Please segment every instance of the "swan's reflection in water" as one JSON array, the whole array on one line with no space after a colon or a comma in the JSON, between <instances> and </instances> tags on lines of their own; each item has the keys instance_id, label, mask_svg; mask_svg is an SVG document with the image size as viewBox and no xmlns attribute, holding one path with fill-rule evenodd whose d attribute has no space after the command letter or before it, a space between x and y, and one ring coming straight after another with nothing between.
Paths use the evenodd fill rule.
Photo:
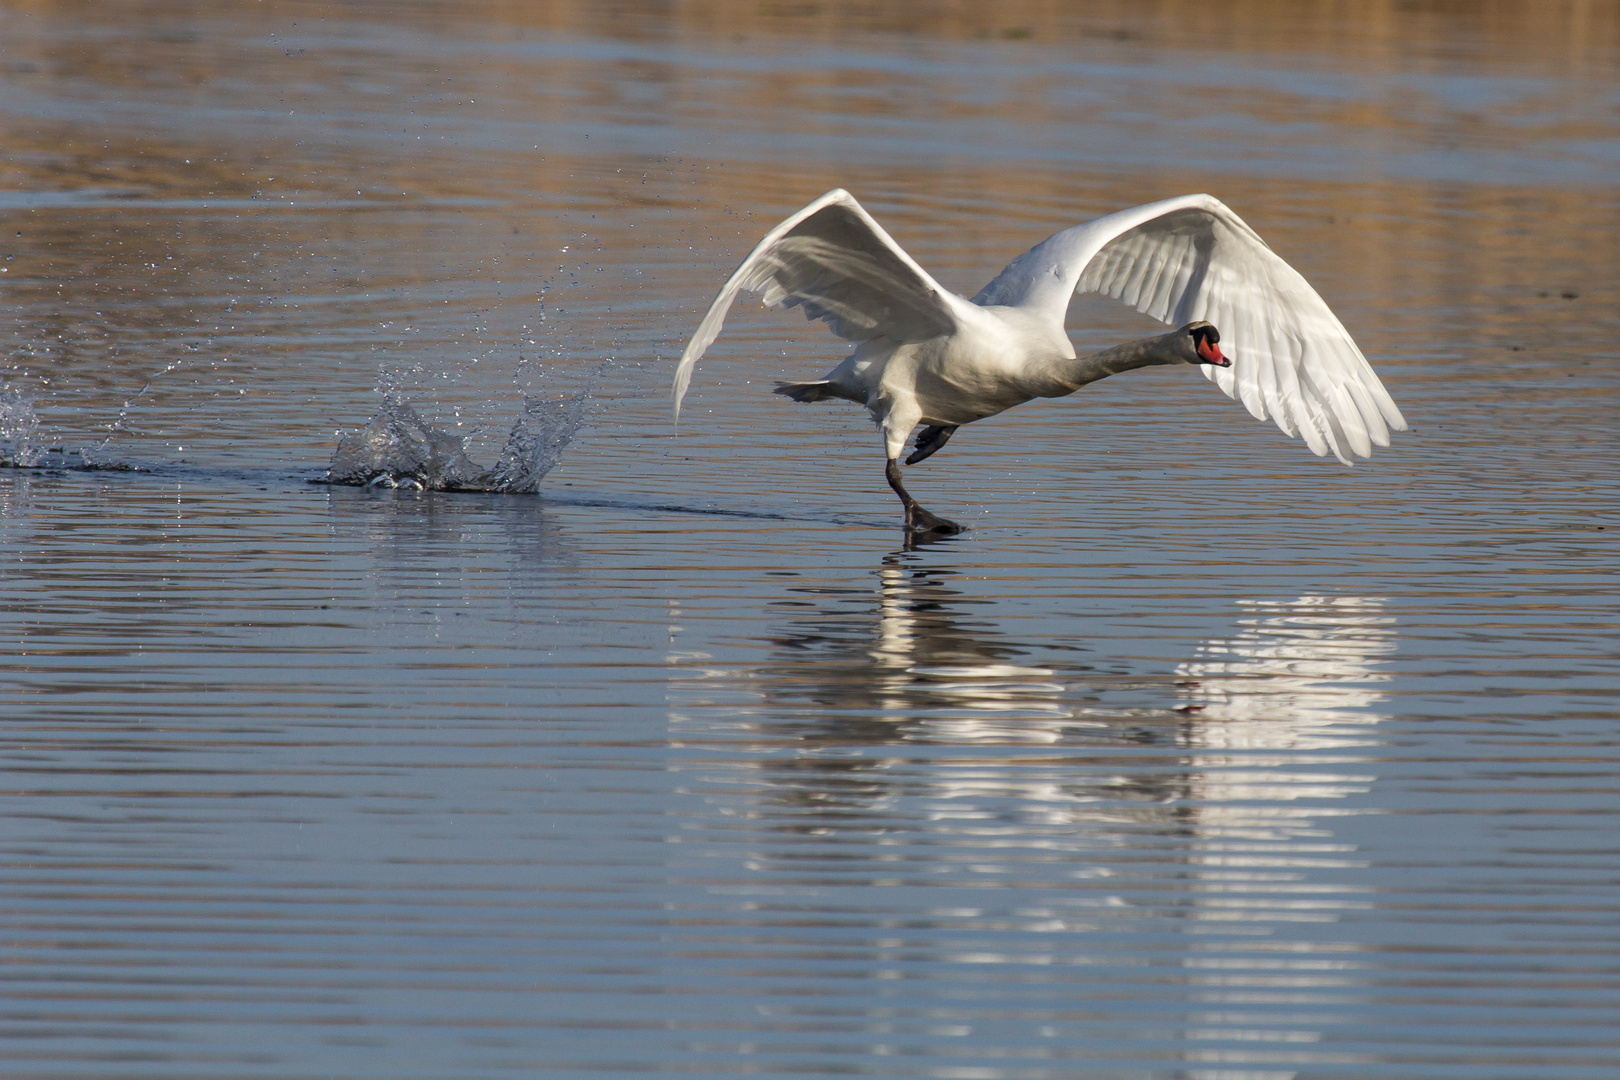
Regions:
<instances>
[{"instance_id":1,"label":"swan's reflection in water","mask_svg":"<svg viewBox=\"0 0 1620 1080\"><path fill-rule=\"evenodd\" d=\"M861 746L1046 746L1107 752L1096 760L1074 759L1087 766L1136 760L1142 767L1100 776L1084 768L1059 785L1070 803L1126 799L1159 807L1153 816L1187 823L1187 798L1206 804L1234 799L1323 797L1365 788L1365 779L1273 772L1265 792L1248 780L1239 786L1211 770L1277 767L1278 761L1252 756L1266 751L1313 751L1340 751L1368 745L1387 676L1379 668L1396 647L1394 621L1378 598L1306 595L1293 600L1243 599L1234 632L1204 640L1163 679L1163 706L1110 709L1087 652L1073 646L1041 648L1043 664L1029 659L1035 648L1015 643L989 618L974 616L996 604L952 587L953 570L908 564L891 555L876 572L877 586L796 586L774 606L785 615L769 665L748 671L703 667L710 689L716 681L751 690L756 701L730 710L734 735L754 734L777 745L785 738L801 752L791 763L775 755L759 765L798 789L820 769L847 777L852 768L888 772L892 761L848 753ZM976 769L970 782L941 767L929 780L940 796L1005 787L1017 771ZM1039 799L1049 801L1058 790L1043 780ZM1165 754L1174 752L1175 767L1166 769Z\"/></svg>"},{"instance_id":2,"label":"swan's reflection in water","mask_svg":"<svg viewBox=\"0 0 1620 1080\"><path fill-rule=\"evenodd\" d=\"M1198 751L1187 759L1188 794L1204 804L1200 814L1205 829L1259 822L1268 815L1263 804L1345 796L1365 792L1373 778L1360 770L1348 773L1323 767L1327 761L1345 763L1344 750L1372 743L1369 727L1388 718L1375 710L1390 676L1380 668L1396 648L1394 618L1385 613L1381 598L1305 596L1291 601L1241 600L1237 633L1199 645L1196 659L1177 666L1183 710L1197 719L1179 731L1180 745ZM1324 759L1311 753L1341 750Z\"/></svg>"},{"instance_id":3,"label":"swan's reflection in water","mask_svg":"<svg viewBox=\"0 0 1620 1080\"><path fill-rule=\"evenodd\" d=\"M1190 1063L1211 1061L1209 1048L1260 1044L1248 1063L1323 1065L1341 1055L1309 1049L1353 1021L1368 984L1379 979L1358 943L1335 929L1340 920L1370 906L1366 863L1333 830L1336 819L1364 812L1374 778L1358 748L1371 744L1370 726L1388 718L1375 710L1390 676L1380 668L1396 649L1394 621L1378 598L1304 596L1291 601L1243 600L1236 633L1200 645L1194 659L1177 666L1184 709L1197 720L1183 728L1185 804L1196 809L1186 847L1185 910L1190 944L1180 964L1191 995L1217 1008L1189 1011L1182 1037ZM1283 1003L1295 1014L1291 1023L1280 1024L1263 1002ZM1285 1080L1299 1074L1284 1070L1241 1074Z\"/></svg>"},{"instance_id":4,"label":"swan's reflection in water","mask_svg":"<svg viewBox=\"0 0 1620 1080\"><path fill-rule=\"evenodd\" d=\"M730 723L726 752L690 762L720 833L735 838L729 871L705 874L728 899L746 895L750 920L798 925L810 918L840 928L824 953L797 959L825 967L857 1037L881 1013L889 1047L948 1012L969 1029L1027 1053L1131 1060L1131 1044L1173 1036L1187 1077L1214 1060L1231 1075L1289 1077L1265 1063L1316 1061L1310 1048L1353 1015L1369 976L1351 959L1360 947L1337 926L1370 901L1365 866L1335 831L1346 818L1366 812L1373 778L1367 757L1396 625L1377 599L1345 596L1243 601L1237 623L1163 661L1159 707L1110 711L1098 652L1068 652L1014 641L988 617L993 609L954 586L949 572L892 562L878 570L876 591L821 586L790 591L768 666L731 674L710 667L705 705L682 713L676 727L717 735ZM776 1005L774 1016L790 1024L828 1015L817 1006ZM753 690L748 703L714 694L712 679Z\"/></svg>"},{"instance_id":5,"label":"swan's reflection in water","mask_svg":"<svg viewBox=\"0 0 1620 1080\"><path fill-rule=\"evenodd\" d=\"M1188 711L1195 711L1202 722L1188 729L1192 744L1205 747L1296 748L1337 743L1332 732L1350 715L1358 726L1384 719L1369 709L1383 698L1381 687L1390 678L1378 668L1395 649L1394 619L1385 613L1381 598L1303 596L1291 602L1239 600L1246 614L1238 620L1239 632L1226 639L1208 641L1196 650L1197 658L1176 667Z\"/></svg>"},{"instance_id":6,"label":"swan's reflection in water","mask_svg":"<svg viewBox=\"0 0 1620 1080\"><path fill-rule=\"evenodd\" d=\"M822 591L815 601L785 600L785 613L811 607L809 613L788 618L775 641L780 661L766 696L773 703L800 712L804 703L823 707L829 729L805 734L881 742L934 738L966 740L1009 739L1026 742L1055 742L1072 711L1051 668L1026 663L1026 650L1008 641L989 620L972 618L973 608L991 603L970 598L950 585L952 570L910 566L891 556L878 571L876 597L865 589Z\"/></svg>"}]
</instances>

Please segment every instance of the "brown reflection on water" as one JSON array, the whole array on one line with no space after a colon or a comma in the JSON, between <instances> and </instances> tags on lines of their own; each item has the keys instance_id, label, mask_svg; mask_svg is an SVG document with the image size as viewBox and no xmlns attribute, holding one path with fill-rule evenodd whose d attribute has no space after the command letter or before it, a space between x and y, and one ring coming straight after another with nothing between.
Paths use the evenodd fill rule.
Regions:
<instances>
[{"instance_id":1,"label":"brown reflection on water","mask_svg":"<svg viewBox=\"0 0 1620 1080\"><path fill-rule=\"evenodd\" d=\"M978 119L1036 130L1097 109L1053 93L1110 78L1083 72L1049 73L1015 92L980 99L949 70L772 65L731 70L721 80L686 53L662 59L530 56L518 48L432 62L420 40L389 37L374 6L119 4L116 35L39 33L40 19L109 22L97 4L10 3L0 9L6 60L0 83L51 100L112 98L203 112L196 127L90 109L48 121L0 109L0 187L24 191L93 190L134 200L187 199L254 203L200 229L175 229L171 211L74 213L27 222L12 273L24 279L94 273L107 295L156 292L170 281L138 273L141 261L191 261L200 273L218 261L201 234L222 228L238 247L264 247L265 233L282 233L288 261L317 239L352 251L382 231L411 236L424 251L443 243L419 220L374 217L377 211L447 199L491 200L455 210L458 225L494 244L521 206L595 203L621 220L594 226L604 247L640 247L653 223L634 217L679 204L690 236L709 237L717 270L741 254L773 217L840 183L883 205L882 216L960 291L972 293L1010 257L1054 228L1135 202L1191 190L1215 190L1343 305L1507 300L1484 311L1491 337L1517 336L1521 303L1570 289L1609 303L1614 275L1572 281L1568 267L1591 265L1590 238L1620 226L1615 202L1587 191L1447 183L1393 183L1360 174L1348 182L1205 173L1196 159L1126 177L1083 166L1012 167L972 156L911 171L780 157L767 148L778 127L838 130L841 118ZM790 49L799 38L878 34L884 46L993 37L1003 49L1025 41L1047 61L1071 57L1156 68L1190 60L1218 65L1189 83L1134 83L1148 141L1196 95L1201 112L1247 117L1262 153L1286 165L1291 150L1263 133L1308 124L1394 151L1456 145L1475 151L1613 139L1614 115L1598 101L1523 93L1506 103L1420 91L1303 97L1285 85L1223 94L1218 67L1238 51L1248 64L1288 60L1360 73L1396 67L1407 73L1467 60L1469 75L1611 73L1620 50L1620 7L1600 3L1512 4L1300 4L1250 2L1070 5L1016 2L989 10L952 4L417 5L388 19L404 28L545 45L563 34L712 50ZM648 166L637 154L612 165L561 146L480 146L472 169L465 141L495 122L687 128L715 125L757 132L767 159L664 172L652 187L624 182L614 170ZM353 19L359 37L299 45L326 17ZM441 276L429 259L389 269L389 282L422 286ZM71 235L119 228L119 244L90 246L76 267ZM1017 52L967 57L997 73L1018 68ZM350 265L327 285L347 291L376 283ZM542 242L506 240L537 261ZM1005 28L1029 31L1010 43Z\"/></svg>"},{"instance_id":2,"label":"brown reflection on water","mask_svg":"<svg viewBox=\"0 0 1620 1080\"><path fill-rule=\"evenodd\" d=\"M379 17L434 29L524 29L636 40L712 41L717 37L777 36L841 42L855 35L879 34L928 39L1028 42L1133 42L1215 52L1236 48L1280 54L1320 53L1352 64L1425 55L1438 60L1466 58L1477 52L1513 55L1519 64L1603 64L1620 44L1620 12L1602 0L1561 0L1533 5L1505 0L1433 0L1420 4L1391 0L1368 0L1352 5L1320 0L1210 0L1201 4L1187 0L1102 0L1079 6L1051 0L1005 0L994 5L963 4L952 0L905 0L884 4L829 0L762 3L751 0L706 0L677 4L613 0L595 3L576 0L538 5L507 0L461 3L440 0L411 6L296 2L275 5L233 4L233 19L250 28L339 15ZM224 8L158 0L117 5L124 21L132 26L168 20L154 36L180 47L199 44L184 22ZM80 0L7 0L6 9L15 14L91 16L100 5Z\"/></svg>"},{"instance_id":3,"label":"brown reflection on water","mask_svg":"<svg viewBox=\"0 0 1620 1080\"><path fill-rule=\"evenodd\" d=\"M189 382L156 381L138 421L180 447L211 398L242 393L244 364L269 373L318 354L350 393L368 392L381 359L520 343L549 281L555 321L582 335L581 355L615 351L605 313L630 301L668 316L637 329L629 350L642 359L674 350L719 280L777 217L836 184L851 188L946 285L970 295L1016 253L1061 226L1150 198L1208 189L1232 204L1321 289L1371 355L1421 432L1438 412L1421 398L1467 396L1470 408L1543 409L1550 394L1615 394L1592 355L1612 355L1620 247L1593 240L1620 233L1620 200L1595 189L1348 175L1344 180L1290 175L1292 133L1300 123L1370 151L1477 154L1613 141L1615 118L1594 90L1612 70L1620 8L1598 3L1338 6L1250 2L1012 6L795 4L415 6L380 26L381 7L10 4L0 8L0 89L0 194L62 195L66 203L0 203L0 251L19 324L11 333L14 379L86 396L70 409L103 434L154 372L206 361ZM1110 90L1107 68L1017 75L1026 46L1046 64L1074 59L1133 66L1144 143L1162 140L1194 110L1241 124L1228 141L1251 147L1247 171L1206 172L1194 156L1157 168L1017 162L974 153L907 164L831 160L771 147L782 130L866 133L877 120L924 125L946 117L1038 131L1097 110L1084 96ZM1464 73L1470 78L1560 75L1544 89L1521 84L1506 102L1446 87L1302 95L1286 81L1231 95L1220 87L1222 66L1239 59L1335 72ZM581 137L629 128L742 132L747 152L696 164L622 150L593 154ZM716 79L702 56L791 54L798 40L854 33L927 65L741 64ZM745 307L733 320L820 362L842 351L823 331ZM700 396L718 373L781 374L783 360L724 336L694 387ZM598 58L556 49L581 37L672 46L666 53ZM1131 329L1130 313L1085 305L1071 323L1099 339ZM458 30L473 51L435 55L434 29ZM1412 370L1437 358L1486 378L1461 390L1451 370ZM977 71L1004 80L1001 92L976 94ZM325 414L296 438L332 437ZM1155 85L1151 72L1175 68L1184 81ZM225 440L231 422L209 418L208 433ZM573 124L567 137L525 124ZM465 330L488 311L489 333Z\"/></svg>"}]
</instances>

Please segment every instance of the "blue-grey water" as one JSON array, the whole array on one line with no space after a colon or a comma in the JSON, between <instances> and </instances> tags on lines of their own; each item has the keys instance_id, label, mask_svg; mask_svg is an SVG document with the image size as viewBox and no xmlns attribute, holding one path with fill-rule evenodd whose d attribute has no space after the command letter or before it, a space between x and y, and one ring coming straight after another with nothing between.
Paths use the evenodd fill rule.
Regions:
<instances>
[{"instance_id":1,"label":"blue-grey water","mask_svg":"<svg viewBox=\"0 0 1620 1080\"><path fill-rule=\"evenodd\" d=\"M770 1075L1015 1080L1588 1080L1620 1076L1620 286L1620 15L1608 4L887 4L61 4L0 2L0 526L0 1072L9 1078L414 1078ZM1140 371L969 427L907 479L926 504L971 526L963 537L906 552L870 422L850 405L798 406L768 392L774 379L818 377L843 351L822 327L745 303L700 368L678 430L667 408L672 362L721 281L770 224L829 187L849 187L926 268L968 295L1029 244L1092 215L1180 192L1209 191L1232 205L1329 299L1413 424L1354 470L1316 458L1185 370ZM583 425L530 495L321 484L343 439L411 413L490 466L518 422ZM1073 309L1076 341L1103 346L1150 325L1095 299Z\"/></svg>"}]
</instances>

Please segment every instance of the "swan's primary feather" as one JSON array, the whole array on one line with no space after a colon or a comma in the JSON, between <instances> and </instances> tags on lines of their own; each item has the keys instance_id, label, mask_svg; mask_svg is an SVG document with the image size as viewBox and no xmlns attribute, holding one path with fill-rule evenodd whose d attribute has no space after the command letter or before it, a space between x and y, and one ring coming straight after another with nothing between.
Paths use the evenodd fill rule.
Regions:
<instances>
[{"instance_id":1,"label":"swan's primary feather","mask_svg":"<svg viewBox=\"0 0 1620 1080\"><path fill-rule=\"evenodd\" d=\"M1288 436L1302 436L1316 455L1331 453L1348 465L1351 454L1370 455L1372 445L1388 446L1390 430L1406 430L1405 419L1347 331L1314 289L1240 218L1216 198L1203 194L1183 196L1121 211L1057 233L1014 260L973 299L976 304L1034 308L1060 320L1075 292L1096 292L1119 300L1171 326L1204 319L1218 327L1231 368L1203 367L1204 375L1260 419L1271 418Z\"/></svg>"},{"instance_id":2,"label":"swan's primary feather","mask_svg":"<svg viewBox=\"0 0 1620 1080\"><path fill-rule=\"evenodd\" d=\"M941 288L845 190L835 188L778 225L755 247L724 285L680 358L674 382L674 409L677 418L695 364L719 334L728 311L739 291L759 292L768 306L781 308L802 307L809 319L826 321L836 335L858 343L882 335L900 344L926 340L951 333L957 326L950 304L962 302Z\"/></svg>"}]
</instances>

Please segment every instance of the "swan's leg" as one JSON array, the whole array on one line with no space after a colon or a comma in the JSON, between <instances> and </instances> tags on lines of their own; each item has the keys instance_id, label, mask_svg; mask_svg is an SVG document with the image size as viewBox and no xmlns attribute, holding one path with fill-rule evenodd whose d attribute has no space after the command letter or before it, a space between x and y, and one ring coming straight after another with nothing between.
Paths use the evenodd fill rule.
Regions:
<instances>
[{"instance_id":1,"label":"swan's leg","mask_svg":"<svg viewBox=\"0 0 1620 1080\"><path fill-rule=\"evenodd\" d=\"M886 466L886 478L889 485L901 499L905 509L905 522L908 533L915 534L929 533L941 535L954 535L963 531L963 527L957 523L938 517L918 504L905 488L901 480L898 457L890 457Z\"/></svg>"},{"instance_id":2,"label":"swan's leg","mask_svg":"<svg viewBox=\"0 0 1620 1080\"><path fill-rule=\"evenodd\" d=\"M884 439L887 462L886 477L888 484L900 498L905 508L905 523L908 547L919 537L934 537L957 534L963 531L962 526L936 516L920 506L906 490L901 480L899 458L912 431L921 420L922 410L907 387L891 387L886 380L883 392L867 405L877 420ZM885 367L885 380L897 370L892 364ZM910 378L906 370L899 373Z\"/></svg>"},{"instance_id":3,"label":"swan's leg","mask_svg":"<svg viewBox=\"0 0 1620 1080\"><path fill-rule=\"evenodd\" d=\"M942 448L958 428L957 424L926 427L916 438L914 452L904 460L907 465L912 465L924 460Z\"/></svg>"}]
</instances>

